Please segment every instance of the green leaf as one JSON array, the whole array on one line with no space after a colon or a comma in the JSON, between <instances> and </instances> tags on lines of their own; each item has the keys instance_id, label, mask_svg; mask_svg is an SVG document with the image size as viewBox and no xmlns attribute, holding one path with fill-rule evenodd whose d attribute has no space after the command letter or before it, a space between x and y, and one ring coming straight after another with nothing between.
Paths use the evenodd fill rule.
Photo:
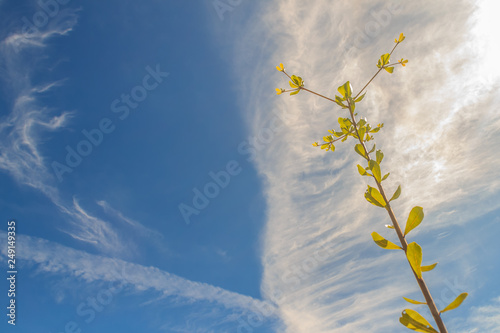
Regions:
<instances>
[{"instance_id":1,"label":"green leaf","mask_svg":"<svg viewBox=\"0 0 500 333\"><path fill-rule=\"evenodd\" d=\"M404 299L408 302L412 304L418 304L416 305L423 304L427 304L426 302L422 302L413 300L405 297L402 298Z\"/></svg>"},{"instance_id":2,"label":"green leaf","mask_svg":"<svg viewBox=\"0 0 500 333\"><path fill-rule=\"evenodd\" d=\"M365 191L365 196L366 200L376 206L380 207L384 207L387 205L386 204L382 196L378 190L370 186L368 186L368 188L366 192Z\"/></svg>"},{"instance_id":3,"label":"green leaf","mask_svg":"<svg viewBox=\"0 0 500 333\"><path fill-rule=\"evenodd\" d=\"M419 278L423 277L422 276L421 266L422 260L422 250L420 246L415 242L413 242L408 245L406 254L409 262L414 271L418 277Z\"/></svg>"},{"instance_id":4,"label":"green leaf","mask_svg":"<svg viewBox=\"0 0 500 333\"><path fill-rule=\"evenodd\" d=\"M365 136L366 128L364 127L362 127L358 129L359 138L362 140L363 140L364 134Z\"/></svg>"},{"instance_id":5,"label":"green leaf","mask_svg":"<svg viewBox=\"0 0 500 333\"><path fill-rule=\"evenodd\" d=\"M392 74L394 69L394 67L385 67L384 69L388 72Z\"/></svg>"},{"instance_id":6,"label":"green leaf","mask_svg":"<svg viewBox=\"0 0 500 333\"><path fill-rule=\"evenodd\" d=\"M366 157L364 149L362 145L360 144L356 144L355 147L355 151L361 156L366 159Z\"/></svg>"},{"instance_id":7,"label":"green leaf","mask_svg":"<svg viewBox=\"0 0 500 333\"><path fill-rule=\"evenodd\" d=\"M366 91L365 93L356 99L355 98L355 102L359 102L363 99L366 94Z\"/></svg>"},{"instance_id":8,"label":"green leaf","mask_svg":"<svg viewBox=\"0 0 500 333\"><path fill-rule=\"evenodd\" d=\"M291 91L290 95L295 95L299 93L300 89L297 90L292 92Z\"/></svg>"},{"instance_id":9,"label":"green leaf","mask_svg":"<svg viewBox=\"0 0 500 333\"><path fill-rule=\"evenodd\" d=\"M366 176L368 175L365 169L366 168L364 168L360 165L359 164L357 165L358 171L361 174L359 175Z\"/></svg>"},{"instance_id":10,"label":"green leaf","mask_svg":"<svg viewBox=\"0 0 500 333\"><path fill-rule=\"evenodd\" d=\"M438 263L433 263L435 264L425 266L421 266L422 273L423 272L425 272L430 271L434 269Z\"/></svg>"},{"instance_id":11,"label":"green leaf","mask_svg":"<svg viewBox=\"0 0 500 333\"><path fill-rule=\"evenodd\" d=\"M292 75L291 78L293 82L293 84L294 82L296 86L297 84L297 87L302 86L303 81L302 78L294 75Z\"/></svg>"},{"instance_id":12,"label":"green leaf","mask_svg":"<svg viewBox=\"0 0 500 333\"><path fill-rule=\"evenodd\" d=\"M389 201L389 202L393 200L396 200L398 197L399 199L399 197L401 193L401 187L400 184L390 200Z\"/></svg>"},{"instance_id":13,"label":"green leaf","mask_svg":"<svg viewBox=\"0 0 500 333\"><path fill-rule=\"evenodd\" d=\"M372 172L373 175L377 182L381 183L381 172L379 164L375 161L374 160L370 160L369 163L369 167Z\"/></svg>"},{"instance_id":14,"label":"green leaf","mask_svg":"<svg viewBox=\"0 0 500 333\"><path fill-rule=\"evenodd\" d=\"M371 235L375 243L379 246L385 249L394 250L401 250L401 247L400 247L393 243L387 240L376 232L372 232L372 234Z\"/></svg>"},{"instance_id":15,"label":"green leaf","mask_svg":"<svg viewBox=\"0 0 500 333\"><path fill-rule=\"evenodd\" d=\"M439 333L432 327L428 321L417 312L413 310L409 309L405 309L402 313L402 317L400 317L400 323L406 327L410 329L418 332L429 333Z\"/></svg>"},{"instance_id":16,"label":"green leaf","mask_svg":"<svg viewBox=\"0 0 500 333\"><path fill-rule=\"evenodd\" d=\"M338 122L341 128L347 128L347 126L345 122L344 118L340 117L338 118Z\"/></svg>"},{"instance_id":17,"label":"green leaf","mask_svg":"<svg viewBox=\"0 0 500 333\"><path fill-rule=\"evenodd\" d=\"M346 82L346 83L339 87L338 88L338 92L345 98L350 97L352 93L352 88L349 81Z\"/></svg>"},{"instance_id":18,"label":"green leaf","mask_svg":"<svg viewBox=\"0 0 500 333\"><path fill-rule=\"evenodd\" d=\"M389 63L390 58L390 54L389 53L385 53L387 54L382 55L381 58L382 65L385 65Z\"/></svg>"},{"instance_id":19,"label":"green leaf","mask_svg":"<svg viewBox=\"0 0 500 333\"><path fill-rule=\"evenodd\" d=\"M381 150L377 150L376 155L376 160L378 164L379 162L379 165L382 161L384 157L384 155L382 151Z\"/></svg>"},{"instance_id":20,"label":"green leaf","mask_svg":"<svg viewBox=\"0 0 500 333\"><path fill-rule=\"evenodd\" d=\"M386 180L389 176L390 174L391 173L387 173L387 174L383 176L382 181Z\"/></svg>"},{"instance_id":21,"label":"green leaf","mask_svg":"<svg viewBox=\"0 0 500 333\"><path fill-rule=\"evenodd\" d=\"M343 108L347 108L348 107L341 102L338 102L336 99L334 102Z\"/></svg>"},{"instance_id":22,"label":"green leaf","mask_svg":"<svg viewBox=\"0 0 500 333\"><path fill-rule=\"evenodd\" d=\"M455 309L461 305L468 295L468 293L461 293L457 298L441 311L441 313L451 310Z\"/></svg>"},{"instance_id":23,"label":"green leaf","mask_svg":"<svg viewBox=\"0 0 500 333\"><path fill-rule=\"evenodd\" d=\"M415 206L411 211L408 218L405 229L404 235L406 236L409 232L415 228L420 224L424 217L423 207Z\"/></svg>"},{"instance_id":24,"label":"green leaf","mask_svg":"<svg viewBox=\"0 0 500 333\"><path fill-rule=\"evenodd\" d=\"M373 151L375 151L376 148L376 144L374 144L374 145L370 151L369 150L370 155Z\"/></svg>"},{"instance_id":25,"label":"green leaf","mask_svg":"<svg viewBox=\"0 0 500 333\"><path fill-rule=\"evenodd\" d=\"M321 147L321 149L325 149L328 148L329 144L322 144Z\"/></svg>"}]
</instances>

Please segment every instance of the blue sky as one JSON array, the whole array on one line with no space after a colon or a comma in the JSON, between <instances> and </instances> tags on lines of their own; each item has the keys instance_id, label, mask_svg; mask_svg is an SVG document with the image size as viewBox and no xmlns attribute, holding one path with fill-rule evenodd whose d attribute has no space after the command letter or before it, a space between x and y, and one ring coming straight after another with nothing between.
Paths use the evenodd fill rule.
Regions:
<instances>
[{"instance_id":1,"label":"blue sky","mask_svg":"<svg viewBox=\"0 0 500 333\"><path fill-rule=\"evenodd\" d=\"M402 185L403 193L393 208L402 221L414 205L425 207L424 224L410 235L424 247L424 263L440 262L425 278L439 307L445 306L463 291L470 294L460 309L442 315L451 332L500 332L500 298L498 256L500 248L495 236L500 232L500 174L496 147L500 142L498 45L496 37L495 1L448 1L398 4L383 1L335 2L325 1L168 1L0 1L0 210L4 225L0 230L0 256L7 276L7 222L15 219L17 228L16 328L1 320L2 332L237 332L402 332L398 319L403 308L415 308L427 316L427 310L406 304L400 296L421 299L403 256L385 252L370 241L372 230L392 238L385 226L389 218L362 198L367 179L358 175L355 166L359 161L348 140L333 153L326 153L310 146L334 126L342 111L312 95L277 96L273 88L289 86L285 78L274 67L282 61L291 73L301 75L309 88L333 97L337 87L349 79L357 92L376 70L376 59L391 49L393 40L403 31L407 37L394 57L410 59L408 66L377 78L358 110L373 124L386 123L375 139L385 154L384 166L391 174L387 187ZM0 283L3 308L8 304L6 280Z\"/></svg>"}]
</instances>

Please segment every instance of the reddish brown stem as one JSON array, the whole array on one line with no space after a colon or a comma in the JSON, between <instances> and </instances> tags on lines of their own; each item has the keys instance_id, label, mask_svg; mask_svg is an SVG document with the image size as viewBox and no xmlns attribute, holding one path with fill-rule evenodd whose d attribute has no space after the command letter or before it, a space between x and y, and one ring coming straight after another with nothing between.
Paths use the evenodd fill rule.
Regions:
<instances>
[{"instance_id":1,"label":"reddish brown stem","mask_svg":"<svg viewBox=\"0 0 500 333\"><path fill-rule=\"evenodd\" d=\"M428 306L433 317L439 329L440 333L446 333L448 332L442 319L439 311L423 278L419 278L414 269L410 266ZM406 255L408 245L405 237L397 220L388 200L382 185L378 180L373 177L382 196L386 204L385 207L388 213L401 244L402 248ZM349 102L349 108L352 122L360 143L364 149L366 158L368 162L371 160L363 138L360 137L358 132L356 120L350 104Z\"/></svg>"},{"instance_id":2,"label":"reddish brown stem","mask_svg":"<svg viewBox=\"0 0 500 333\"><path fill-rule=\"evenodd\" d=\"M432 315L438 327L440 333L448 333L448 332L429 290L423 278L419 278L415 271L413 269L410 264L411 269L424 297ZM381 182L373 177L382 196L386 204L385 208L387 211L401 244L401 246L406 255L408 244L400 226L388 200ZM348 105L353 126L358 139L364 150L366 158L368 162L371 160L368 150L362 137L360 137L357 124L352 106L348 97L347 99ZM376 73L356 96L355 100L361 93L378 74L383 68L381 68ZM321 97L333 102L336 102L329 98L302 87L300 89L304 90Z\"/></svg>"}]
</instances>

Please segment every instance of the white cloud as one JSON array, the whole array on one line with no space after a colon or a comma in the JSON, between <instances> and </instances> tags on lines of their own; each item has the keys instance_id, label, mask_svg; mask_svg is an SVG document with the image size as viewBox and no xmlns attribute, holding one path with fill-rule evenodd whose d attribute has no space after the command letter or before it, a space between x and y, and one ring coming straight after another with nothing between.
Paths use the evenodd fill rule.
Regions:
<instances>
[{"instance_id":1,"label":"white cloud","mask_svg":"<svg viewBox=\"0 0 500 333\"><path fill-rule=\"evenodd\" d=\"M238 324L238 320L248 313L263 313L262 309L267 309L273 313L262 320L271 322L276 319L275 315L276 311L269 303L204 283L191 281L153 267L147 267L119 259L96 255L66 247L57 243L34 237L19 235L16 238L17 247L16 252L16 258L24 262L37 267L38 271L65 277L69 276L75 279L81 279L89 284L95 282L120 282L138 292L153 291L161 297L152 301L156 303L163 298L169 297L179 298L170 301L180 306L187 303L191 309L200 301L203 307L200 311L204 315L212 319L218 316L218 322L204 322L202 327L225 325L234 329ZM7 246L2 246L0 252L3 256L7 257ZM7 234L0 230L0 239L7 240ZM146 301L142 306L149 305ZM60 295L55 295L57 300ZM197 321L203 321L201 317ZM194 318L189 319L194 322Z\"/></svg>"},{"instance_id":2,"label":"white cloud","mask_svg":"<svg viewBox=\"0 0 500 333\"><path fill-rule=\"evenodd\" d=\"M0 42L0 66L3 82L2 88L7 98L11 100L12 108L8 114L1 119L0 128L0 169L12 176L18 183L32 187L45 195L64 213L69 217L69 225L59 228L74 238L94 245L98 248L109 253L124 253L126 248L122 245L117 234L108 222L90 215L85 211L75 199L71 202L66 202L62 198L51 170L47 166L47 162L40 150L40 145L44 140L46 132L61 130L67 125L73 113L67 111L57 114L49 107L41 105L39 97L50 92L63 84L64 80L35 85L31 83L33 73L37 68L38 59L43 57L43 51L51 37L68 35L77 23L76 10L66 8L60 10L56 16L50 19L44 27L26 33L21 27Z\"/></svg>"},{"instance_id":3,"label":"white cloud","mask_svg":"<svg viewBox=\"0 0 500 333\"><path fill-rule=\"evenodd\" d=\"M384 254L371 242L370 231L391 235L383 226L389 221L384 212L366 203L363 197L367 179L359 177L355 165L361 162L353 151L351 141L338 145L336 153L326 153L312 148L311 143L326 135L328 129L337 128L336 119L343 114L337 106L301 91L297 96L275 96L274 87L287 87L287 81L273 68L282 61L289 73L301 75L309 88L332 97L338 86L349 79L357 92L373 74L378 57L392 48L394 39L403 31L408 37L395 52L394 59L409 58L408 67L396 69L394 74L382 73L369 88L365 100L357 106L359 111L373 125L383 121L386 126L376 137L377 146L383 150L386 156L382 166L385 172L392 171L386 186L390 193L401 183L404 192L394 208L402 223L412 206L423 205L427 217L421 228L411 235L419 235L419 241L432 241L435 231L443 232L453 225L467 225L472 219L499 208L500 173L498 155L492 152L500 141L500 117L497 111L499 97L495 93L499 76L493 76L486 82L482 76L484 53L478 47L486 37L470 29L475 24L476 6L467 1L425 2L406 2L391 12L391 5L385 1L331 2L327 1L309 2L291 0L284 2L266 4L244 29L235 53L235 69L244 79L241 89L246 92L241 103L249 117L250 129L254 134L265 128L275 112L284 113L287 125L258 155L255 162L265 181L268 206L268 220L264 237L264 273L262 288L267 297L278 300L289 332L393 332L401 329L397 319L404 305L401 300L405 290L415 290L416 286L401 253ZM313 254L328 243L333 249L328 258L320 260ZM256 59L257 66L245 67L251 59ZM446 274L457 274L458 270L449 269ZM457 266L467 266L467 262L459 262Z\"/></svg>"},{"instance_id":4,"label":"white cloud","mask_svg":"<svg viewBox=\"0 0 500 333\"><path fill-rule=\"evenodd\" d=\"M471 308L467 317L458 319L455 324L457 332L466 333L481 333L485 332L492 333L500 333L500 297L496 297L489 302L489 304L473 307Z\"/></svg>"},{"instance_id":5,"label":"white cloud","mask_svg":"<svg viewBox=\"0 0 500 333\"><path fill-rule=\"evenodd\" d=\"M138 230L142 233L146 235L157 237L162 237L162 235L158 232L150 229L146 227L139 222L132 219L123 215L123 213L119 211L114 208L107 202L103 200L99 200L101 201L97 201L97 204L103 208L105 212L117 218Z\"/></svg>"}]
</instances>

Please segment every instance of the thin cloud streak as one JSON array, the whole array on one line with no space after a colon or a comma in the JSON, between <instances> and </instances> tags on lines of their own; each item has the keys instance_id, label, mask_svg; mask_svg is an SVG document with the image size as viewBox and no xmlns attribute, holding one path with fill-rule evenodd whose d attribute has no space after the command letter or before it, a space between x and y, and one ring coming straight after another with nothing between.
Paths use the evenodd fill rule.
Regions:
<instances>
[{"instance_id":1,"label":"thin cloud streak","mask_svg":"<svg viewBox=\"0 0 500 333\"><path fill-rule=\"evenodd\" d=\"M64 276L71 276L84 280L88 283L99 281L110 282L120 282L131 286L137 291L153 290L161 293L161 297L180 297L186 302L211 302L219 304L225 309L238 313L257 312L261 305L269 308L269 304L256 299L207 284L188 280L171 273L166 272L154 267L147 267L119 259L97 255L63 246L57 243L34 237L19 234L16 241L18 245L16 258L37 266L39 271ZM0 254L7 257L7 247L3 245ZM0 239L7 239L6 232L0 231Z\"/></svg>"},{"instance_id":2,"label":"thin cloud streak","mask_svg":"<svg viewBox=\"0 0 500 333\"><path fill-rule=\"evenodd\" d=\"M11 111L1 119L0 128L0 169L11 175L14 180L21 184L32 187L47 196L60 211L69 216L69 225L59 229L75 239L91 244L108 253L124 254L128 251L122 244L117 234L108 222L90 215L82 208L75 198L70 204L62 199L53 175L47 167L47 162L40 152L39 145L43 140L45 133L57 131L67 126L74 112L62 112L58 115L54 115L52 109L40 105L38 98L42 95L50 92L63 84L65 80L61 80L33 86L31 82L31 76L36 67L31 58L25 58L31 53L40 52L54 36L64 36L69 34L77 23L76 9L65 9L60 11L56 17L52 18L45 28L28 33L16 32L11 34L0 42L0 69L3 74L3 89L13 102Z\"/></svg>"},{"instance_id":3,"label":"thin cloud streak","mask_svg":"<svg viewBox=\"0 0 500 333\"><path fill-rule=\"evenodd\" d=\"M496 109L500 98L495 92L500 72L486 81L482 78L481 49L474 48L486 38L474 32L478 7L468 1L409 3L401 4L395 14L376 20L390 6L384 1L364 1L353 3L305 2L291 0L280 3L266 4L245 31L235 54L235 66L245 79L240 90L247 92L241 103L249 116L250 131L255 134L269 122L274 111L284 109L287 116L286 129L258 154L255 164L265 180L268 208L268 222L263 237L264 242L262 291L265 296L279 304L288 332L351 332L355 331L394 332L401 329L397 319L405 305L401 298L405 291L415 289L414 282L402 255L386 255L375 247L369 235L372 230L390 236L384 225L389 220L382 211L370 206L363 198L367 178L360 178L355 167L360 161L352 151L351 143L339 144L335 154L317 150L310 146L335 125L342 112L332 104L304 92L296 96L275 96L273 88L286 86L288 82L273 69L282 61L289 73L301 75L310 89L332 96L340 85L349 79L357 92L375 71L377 56L391 50L394 38L404 31L408 38L397 50L394 59L410 58L408 67L396 69L394 74L383 73L370 87L364 101L359 106L359 112L374 125L384 122L386 126L376 137L377 145L387 155L381 167L392 173L385 185L389 192L402 184L403 194L393 207L402 221L414 205L424 206L426 214L425 227L411 234L420 240L457 225L466 226L473 219L499 208L500 172L496 155L485 142L500 143L500 118ZM362 46L352 40L372 22L379 23L379 31ZM331 258L312 264L314 252L326 244L333 244ZM240 70L251 59L259 59L258 65L243 75ZM448 269L445 275L461 274L457 269ZM247 46L252 43L261 46L250 51ZM441 282L433 281L430 288L439 286ZM474 60L475 70L471 70L470 58ZM405 267L404 274L397 267Z\"/></svg>"},{"instance_id":4,"label":"thin cloud streak","mask_svg":"<svg viewBox=\"0 0 500 333\"><path fill-rule=\"evenodd\" d=\"M139 222L125 216L119 211L114 208L107 202L103 200L99 200L101 201L97 201L97 204L102 207L105 212L117 218L138 230L147 235L158 237L162 237L161 233L148 228Z\"/></svg>"},{"instance_id":5,"label":"thin cloud streak","mask_svg":"<svg viewBox=\"0 0 500 333\"><path fill-rule=\"evenodd\" d=\"M500 297L496 297L496 298L492 300L490 304L472 308L468 317L465 322L460 323L458 327L457 331L464 333L479 333L483 332L494 333L500 333Z\"/></svg>"}]
</instances>

